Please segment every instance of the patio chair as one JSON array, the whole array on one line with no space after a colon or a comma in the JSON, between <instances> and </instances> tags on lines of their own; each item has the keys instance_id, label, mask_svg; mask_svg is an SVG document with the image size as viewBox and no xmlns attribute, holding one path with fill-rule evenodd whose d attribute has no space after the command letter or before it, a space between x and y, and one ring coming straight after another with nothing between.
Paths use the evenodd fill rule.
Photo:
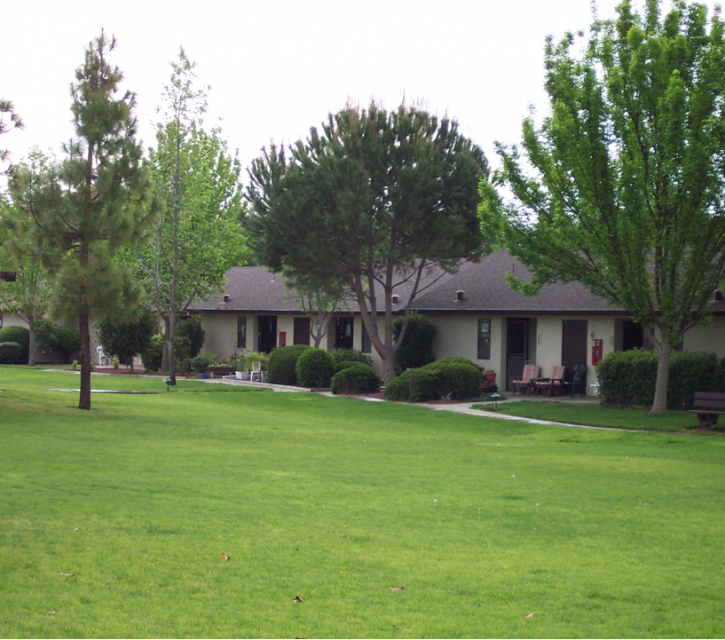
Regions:
<instances>
[{"instance_id":1,"label":"patio chair","mask_svg":"<svg viewBox=\"0 0 725 640\"><path fill-rule=\"evenodd\" d=\"M524 367L523 375L521 379L516 379L512 380L513 388L513 392L515 395L530 391L533 387L533 380L538 377L540 370L540 366L533 364L529 364Z\"/></svg>"},{"instance_id":2,"label":"patio chair","mask_svg":"<svg viewBox=\"0 0 725 640\"><path fill-rule=\"evenodd\" d=\"M571 380L563 383L566 386L570 386L570 392L572 398L577 387L581 387L581 395L584 396L586 392L586 383L587 365L584 363L580 363L573 366Z\"/></svg>"},{"instance_id":3,"label":"patio chair","mask_svg":"<svg viewBox=\"0 0 725 640\"><path fill-rule=\"evenodd\" d=\"M566 367L562 365L553 366L551 376L548 378L541 378L537 379L533 382L536 395L537 394L546 391L547 393L547 397L551 397L557 389L560 396L563 390L563 379Z\"/></svg>"}]
</instances>

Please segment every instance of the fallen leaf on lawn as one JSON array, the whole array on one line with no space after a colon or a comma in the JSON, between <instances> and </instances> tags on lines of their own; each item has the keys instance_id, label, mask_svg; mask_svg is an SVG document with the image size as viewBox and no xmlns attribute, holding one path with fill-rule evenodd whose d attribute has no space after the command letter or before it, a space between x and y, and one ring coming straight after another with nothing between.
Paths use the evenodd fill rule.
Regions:
<instances>
[{"instance_id":1,"label":"fallen leaf on lawn","mask_svg":"<svg viewBox=\"0 0 725 640\"><path fill-rule=\"evenodd\" d=\"M531 613L529 614L525 616L523 616L527 619L529 619L533 617L534 615L534 613Z\"/></svg>"},{"instance_id":2,"label":"fallen leaf on lawn","mask_svg":"<svg viewBox=\"0 0 725 640\"><path fill-rule=\"evenodd\" d=\"M293 602L304 602L304 600L300 597L299 596L295 596L295 599L294 597Z\"/></svg>"},{"instance_id":3,"label":"fallen leaf on lawn","mask_svg":"<svg viewBox=\"0 0 725 640\"><path fill-rule=\"evenodd\" d=\"M400 586L402 587L388 587L390 590L392 592L404 590L404 586Z\"/></svg>"},{"instance_id":4,"label":"fallen leaf on lawn","mask_svg":"<svg viewBox=\"0 0 725 640\"><path fill-rule=\"evenodd\" d=\"M228 561L230 558L223 553L222 552L221 557L222 561Z\"/></svg>"},{"instance_id":5,"label":"fallen leaf on lawn","mask_svg":"<svg viewBox=\"0 0 725 640\"><path fill-rule=\"evenodd\" d=\"M75 575L71 573L58 572L60 573L58 574L64 577L72 577Z\"/></svg>"},{"instance_id":6,"label":"fallen leaf on lawn","mask_svg":"<svg viewBox=\"0 0 725 640\"><path fill-rule=\"evenodd\" d=\"M53 609L53 611L49 611L45 614L48 615L54 615L56 613Z\"/></svg>"}]
</instances>

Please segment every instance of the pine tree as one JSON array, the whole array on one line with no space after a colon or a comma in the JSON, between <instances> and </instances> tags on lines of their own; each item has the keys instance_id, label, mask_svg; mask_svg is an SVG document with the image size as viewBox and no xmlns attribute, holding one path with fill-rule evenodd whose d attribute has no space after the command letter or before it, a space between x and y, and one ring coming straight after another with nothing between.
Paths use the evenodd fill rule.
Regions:
<instances>
[{"instance_id":1,"label":"pine tree","mask_svg":"<svg viewBox=\"0 0 725 640\"><path fill-rule=\"evenodd\" d=\"M107 57L116 47L115 38L108 39L103 33L87 47L84 64L76 72L76 82L71 85L73 120L77 137L64 145L65 158L57 169L52 167L36 176L22 167L12 173L10 186L19 215L25 220L23 241L28 249L52 271L52 293L49 304L52 316L77 317L81 342L81 386L79 409L91 409L91 391L90 316L132 316L139 306L142 291L132 280L130 272L114 261L114 255L123 246L140 243L146 236L161 206L150 179L150 172L143 159L141 145L135 141L134 94L127 92L118 95L123 76L119 68L110 66Z\"/></svg>"}]
</instances>

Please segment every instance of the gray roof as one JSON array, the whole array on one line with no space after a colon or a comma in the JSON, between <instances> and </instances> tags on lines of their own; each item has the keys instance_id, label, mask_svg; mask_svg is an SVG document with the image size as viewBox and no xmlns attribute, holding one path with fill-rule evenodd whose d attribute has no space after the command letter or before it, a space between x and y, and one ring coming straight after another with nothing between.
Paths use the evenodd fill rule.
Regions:
<instances>
[{"instance_id":1,"label":"gray roof","mask_svg":"<svg viewBox=\"0 0 725 640\"><path fill-rule=\"evenodd\" d=\"M428 312L455 312L468 313L479 312L536 315L628 315L625 309L611 306L601 298L594 296L580 283L545 285L538 296L528 298L522 294L511 290L505 280L507 271L526 281L530 273L517 259L504 252L495 252L477 263L465 262L456 274L448 274L435 270L425 275L418 294L412 305L413 309ZM227 272L227 283L224 289L229 298L225 303L223 294L191 306L194 311L233 311L291 313L304 313L293 294L285 287L285 277L271 273L261 267L236 267ZM399 281L395 291L400 296L397 308L403 310L414 283ZM725 313L725 302L714 302L711 309L719 315ZM350 300L349 307L353 313L360 312L357 303ZM463 291L463 300L458 300L458 291Z\"/></svg>"}]
</instances>

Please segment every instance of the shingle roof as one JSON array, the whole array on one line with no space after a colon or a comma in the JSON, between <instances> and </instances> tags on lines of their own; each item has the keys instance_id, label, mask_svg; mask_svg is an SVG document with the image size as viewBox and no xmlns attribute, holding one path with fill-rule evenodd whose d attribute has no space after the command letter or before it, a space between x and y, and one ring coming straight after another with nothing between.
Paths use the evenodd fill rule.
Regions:
<instances>
[{"instance_id":1,"label":"shingle roof","mask_svg":"<svg viewBox=\"0 0 725 640\"><path fill-rule=\"evenodd\" d=\"M505 280L505 274L509 272L527 281L530 272L516 259L505 252L495 252L478 263L465 262L456 274L445 274L435 270L425 275L421 284L421 289L427 286L414 300L412 308L420 311L437 312L485 312L539 314L605 314L628 315L624 309L611 306L601 298L594 296L580 283L545 285L538 296L529 298L511 290ZM303 313L302 309L292 293L286 288L284 276L272 274L262 267L236 267L228 271L225 291L230 297L225 303L223 294L193 305L191 309L199 311L258 311L288 313ZM414 282L399 283L395 290L400 297L397 309L404 309ZM718 314L725 314L725 301L713 303L711 310ZM354 312L360 312L357 303L351 300L348 307ZM458 301L457 291L464 291L464 299ZM385 310L381 301L379 314Z\"/></svg>"},{"instance_id":2,"label":"shingle roof","mask_svg":"<svg viewBox=\"0 0 725 640\"><path fill-rule=\"evenodd\" d=\"M609 306L604 300L593 295L580 283L545 285L538 296L528 298L522 294L511 290L505 280L507 271L527 282L530 276L529 271L515 258L504 252L496 252L486 257L479 263L465 263L458 273L450 276L431 290L424 293L414 301L412 307L421 311L487 311L520 313L626 313L623 309ZM464 291L464 299L459 301L456 296L458 291Z\"/></svg>"}]
</instances>

